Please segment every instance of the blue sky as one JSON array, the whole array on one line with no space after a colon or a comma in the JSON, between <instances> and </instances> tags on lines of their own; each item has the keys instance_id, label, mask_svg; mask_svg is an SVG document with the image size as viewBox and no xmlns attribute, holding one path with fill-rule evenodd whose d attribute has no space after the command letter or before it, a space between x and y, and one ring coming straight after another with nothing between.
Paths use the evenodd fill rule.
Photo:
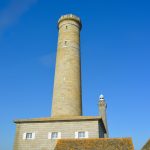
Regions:
<instances>
[{"instance_id":1,"label":"blue sky","mask_svg":"<svg viewBox=\"0 0 150 150\"><path fill-rule=\"evenodd\" d=\"M98 115L98 103L99 95L103 92L108 105L107 111L110 137L132 137L135 146L135 150L139 150L143 144L147 141L150 136L150 129L149 131L150 121L149 117L150 111L149 107L150 105L150 10L149 8L150 2L145 0L91 0L82 1L58 0L1 0L0 3L0 89L0 116L1 120L0 127L0 150L12 150L13 141L15 132L15 125L12 121L17 118L30 118L50 116L53 85L58 30L57 29L57 22L60 16L64 14L71 13L78 15L82 20L83 27L81 33L81 48L82 70L82 77L83 111L84 115Z\"/></svg>"}]
</instances>

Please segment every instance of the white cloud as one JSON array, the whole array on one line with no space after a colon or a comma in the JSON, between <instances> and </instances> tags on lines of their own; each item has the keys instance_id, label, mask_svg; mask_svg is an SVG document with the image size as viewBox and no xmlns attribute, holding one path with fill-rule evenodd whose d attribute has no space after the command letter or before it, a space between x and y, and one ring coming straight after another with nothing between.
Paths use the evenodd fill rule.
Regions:
<instances>
[{"instance_id":1,"label":"white cloud","mask_svg":"<svg viewBox=\"0 0 150 150\"><path fill-rule=\"evenodd\" d=\"M31 6L37 2L39 0L11 0L10 4L4 9L0 12L0 30L1 32L5 30L8 27L15 23L23 14L29 10Z\"/></svg>"}]
</instances>

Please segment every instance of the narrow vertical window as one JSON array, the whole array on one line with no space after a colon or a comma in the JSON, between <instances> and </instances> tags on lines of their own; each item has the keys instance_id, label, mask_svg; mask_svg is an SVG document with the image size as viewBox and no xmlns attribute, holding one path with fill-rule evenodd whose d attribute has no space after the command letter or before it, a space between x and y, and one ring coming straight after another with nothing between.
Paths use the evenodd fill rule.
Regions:
<instances>
[{"instance_id":1,"label":"narrow vertical window","mask_svg":"<svg viewBox=\"0 0 150 150\"><path fill-rule=\"evenodd\" d=\"M67 45L67 41L65 41L65 45Z\"/></svg>"}]
</instances>

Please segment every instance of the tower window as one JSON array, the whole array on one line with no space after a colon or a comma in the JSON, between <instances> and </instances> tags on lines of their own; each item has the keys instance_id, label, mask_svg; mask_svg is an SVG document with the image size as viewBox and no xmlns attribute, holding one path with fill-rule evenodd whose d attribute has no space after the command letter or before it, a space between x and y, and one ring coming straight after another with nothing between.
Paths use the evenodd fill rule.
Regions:
<instances>
[{"instance_id":1,"label":"tower window","mask_svg":"<svg viewBox=\"0 0 150 150\"><path fill-rule=\"evenodd\" d=\"M65 41L65 45L67 45L67 41Z\"/></svg>"},{"instance_id":2,"label":"tower window","mask_svg":"<svg viewBox=\"0 0 150 150\"><path fill-rule=\"evenodd\" d=\"M66 26L66 29L68 29L68 26Z\"/></svg>"}]
</instances>

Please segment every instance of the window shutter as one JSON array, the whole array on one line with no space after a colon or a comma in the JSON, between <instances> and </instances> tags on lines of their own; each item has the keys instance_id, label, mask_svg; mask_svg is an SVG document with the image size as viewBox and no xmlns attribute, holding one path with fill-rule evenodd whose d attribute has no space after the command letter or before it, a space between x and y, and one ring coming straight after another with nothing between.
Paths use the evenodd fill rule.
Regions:
<instances>
[{"instance_id":1,"label":"window shutter","mask_svg":"<svg viewBox=\"0 0 150 150\"><path fill-rule=\"evenodd\" d=\"M35 133L36 132L32 133L32 139L35 139Z\"/></svg>"},{"instance_id":2,"label":"window shutter","mask_svg":"<svg viewBox=\"0 0 150 150\"><path fill-rule=\"evenodd\" d=\"M78 138L78 132L75 132L75 138Z\"/></svg>"},{"instance_id":3,"label":"window shutter","mask_svg":"<svg viewBox=\"0 0 150 150\"><path fill-rule=\"evenodd\" d=\"M85 138L88 138L88 131L86 131L85 134Z\"/></svg>"},{"instance_id":4,"label":"window shutter","mask_svg":"<svg viewBox=\"0 0 150 150\"><path fill-rule=\"evenodd\" d=\"M48 135L48 139L51 139L51 132L49 132Z\"/></svg>"},{"instance_id":5,"label":"window shutter","mask_svg":"<svg viewBox=\"0 0 150 150\"><path fill-rule=\"evenodd\" d=\"M26 133L23 133L23 138L25 141L26 137Z\"/></svg>"},{"instance_id":6,"label":"window shutter","mask_svg":"<svg viewBox=\"0 0 150 150\"><path fill-rule=\"evenodd\" d=\"M58 139L61 139L61 132L58 132Z\"/></svg>"}]
</instances>

